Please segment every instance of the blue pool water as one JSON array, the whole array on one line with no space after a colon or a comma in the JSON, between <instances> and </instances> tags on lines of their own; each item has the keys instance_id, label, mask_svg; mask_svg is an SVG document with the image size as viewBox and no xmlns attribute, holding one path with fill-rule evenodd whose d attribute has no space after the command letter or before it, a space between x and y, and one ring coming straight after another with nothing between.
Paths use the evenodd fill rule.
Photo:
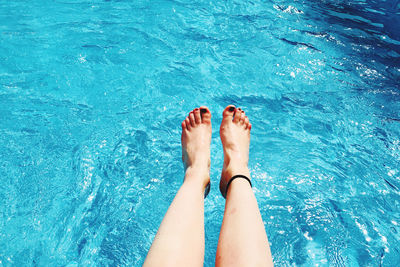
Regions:
<instances>
[{"instance_id":1,"label":"blue pool water","mask_svg":"<svg viewBox=\"0 0 400 267\"><path fill-rule=\"evenodd\" d=\"M182 0L158 1L84 1L80 0L32 1L0 1L0 266L141 266L159 225L183 178L183 168L180 158L180 122L192 108L206 104L213 114L212 162L211 171L212 189L205 203L206 250L204 266L213 266L224 202L217 187L223 159L218 130L223 108L232 103L245 109L253 125L250 164L255 192L265 224L276 266L400 266L400 1L357 0L197 1Z\"/></svg>"}]
</instances>

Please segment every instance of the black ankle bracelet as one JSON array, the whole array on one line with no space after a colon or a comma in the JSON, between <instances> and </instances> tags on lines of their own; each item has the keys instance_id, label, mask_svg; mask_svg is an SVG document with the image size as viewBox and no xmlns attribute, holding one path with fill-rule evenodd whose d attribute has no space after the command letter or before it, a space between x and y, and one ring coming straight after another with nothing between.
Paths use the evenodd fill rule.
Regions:
<instances>
[{"instance_id":1,"label":"black ankle bracelet","mask_svg":"<svg viewBox=\"0 0 400 267\"><path fill-rule=\"evenodd\" d=\"M225 195L224 193L223 197L226 198L227 192L230 185L233 180L237 178L241 178L246 179L249 183L252 188L252 184L251 181L247 176L241 175L236 175L232 177L231 178L227 184L225 191Z\"/></svg>"},{"instance_id":2,"label":"black ankle bracelet","mask_svg":"<svg viewBox=\"0 0 400 267\"><path fill-rule=\"evenodd\" d=\"M204 200L208 195L209 194L211 185L210 182L209 182L206 187L205 189L204 196Z\"/></svg>"}]
</instances>

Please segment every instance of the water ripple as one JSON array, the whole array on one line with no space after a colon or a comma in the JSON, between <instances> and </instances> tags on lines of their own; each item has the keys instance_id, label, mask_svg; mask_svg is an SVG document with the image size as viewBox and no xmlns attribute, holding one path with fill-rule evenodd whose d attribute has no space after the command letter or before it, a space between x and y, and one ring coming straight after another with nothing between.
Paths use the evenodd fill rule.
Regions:
<instances>
[{"instance_id":1,"label":"water ripple","mask_svg":"<svg viewBox=\"0 0 400 267\"><path fill-rule=\"evenodd\" d=\"M188 111L199 105L208 105L213 114L212 157L211 177L213 185L217 185L223 160L218 130L223 108L232 103L245 109L253 124L250 165L256 194L277 266L298 265L361 266L370 265L399 266L400 198L400 106L400 31L399 1L352 0L318 1L202 1L168 0L155 2L137 1L54 1L51 6L29 1L4 1L0 3L0 205L0 266L65 266L92 265L141 266L158 227L183 178L180 144L180 123ZM224 205L217 186L213 186L205 204L206 254L204 266L213 266Z\"/></svg>"}]
</instances>

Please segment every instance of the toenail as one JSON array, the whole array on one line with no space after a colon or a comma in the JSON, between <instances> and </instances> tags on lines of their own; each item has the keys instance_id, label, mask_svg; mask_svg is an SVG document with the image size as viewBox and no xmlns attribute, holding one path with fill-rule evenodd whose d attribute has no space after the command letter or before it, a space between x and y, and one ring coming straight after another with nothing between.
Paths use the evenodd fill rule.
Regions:
<instances>
[{"instance_id":1,"label":"toenail","mask_svg":"<svg viewBox=\"0 0 400 267\"><path fill-rule=\"evenodd\" d=\"M206 113L207 111L207 109L203 108L200 110L202 114Z\"/></svg>"},{"instance_id":2,"label":"toenail","mask_svg":"<svg viewBox=\"0 0 400 267\"><path fill-rule=\"evenodd\" d=\"M231 107L230 106L229 111L231 111L231 112L235 110L235 107Z\"/></svg>"},{"instance_id":3,"label":"toenail","mask_svg":"<svg viewBox=\"0 0 400 267\"><path fill-rule=\"evenodd\" d=\"M239 108L237 109L241 111L241 108Z\"/></svg>"}]
</instances>

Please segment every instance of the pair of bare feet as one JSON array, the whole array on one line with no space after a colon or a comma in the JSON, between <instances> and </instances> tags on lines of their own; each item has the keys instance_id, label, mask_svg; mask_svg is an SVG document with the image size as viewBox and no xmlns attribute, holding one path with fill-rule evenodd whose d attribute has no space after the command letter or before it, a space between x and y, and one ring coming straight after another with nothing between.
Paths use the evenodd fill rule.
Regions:
<instances>
[{"instance_id":1,"label":"pair of bare feet","mask_svg":"<svg viewBox=\"0 0 400 267\"><path fill-rule=\"evenodd\" d=\"M181 138L182 146L182 158L186 171L185 179L196 179L205 189L210 180L209 172L210 166L210 148L212 128L211 127L211 113L207 107L193 109L182 123L182 134ZM224 156L224 161L220 183L220 190L224 195L227 183L232 176L240 174L250 178L248 167L249 153L250 135L251 125L248 118L243 110L232 105L229 105L224 109L222 122L220 126L220 135L223 146Z\"/></svg>"},{"instance_id":2,"label":"pair of bare feet","mask_svg":"<svg viewBox=\"0 0 400 267\"><path fill-rule=\"evenodd\" d=\"M205 245L204 220L204 200L202 194L209 183L211 130L211 113L207 107L193 109L182 123L182 157L186 170L185 179L168 209L154 239L143 266L203 266ZM255 196L248 183L245 179L230 180L232 176L243 175L250 178L248 167L250 135L251 125L245 113L239 108L229 105L223 112L223 117L220 129L220 136L222 141L224 154L224 161L220 184L221 193L226 196L225 209L216 254L215 266L219 267L250 266L273 266L272 258L264 225ZM228 186L229 180L233 182Z\"/></svg>"}]
</instances>

